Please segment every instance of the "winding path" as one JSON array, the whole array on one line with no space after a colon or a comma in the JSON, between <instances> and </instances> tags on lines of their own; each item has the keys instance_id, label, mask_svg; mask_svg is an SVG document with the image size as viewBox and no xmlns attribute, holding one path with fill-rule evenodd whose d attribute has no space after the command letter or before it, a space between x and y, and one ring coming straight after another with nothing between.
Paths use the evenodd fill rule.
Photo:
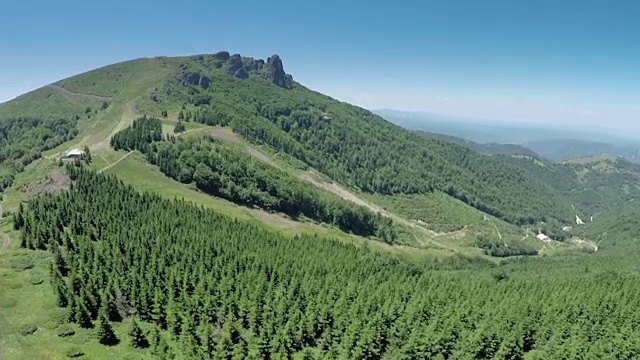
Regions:
<instances>
[{"instance_id":1,"label":"winding path","mask_svg":"<svg viewBox=\"0 0 640 360\"><path fill-rule=\"evenodd\" d=\"M99 100L105 100L103 101L111 100L114 98L112 97L99 95L84 93L73 92L58 85L51 84L46 86L48 87L55 90L67 95L81 97L88 99Z\"/></svg>"},{"instance_id":2,"label":"winding path","mask_svg":"<svg viewBox=\"0 0 640 360\"><path fill-rule=\"evenodd\" d=\"M130 155L135 151L131 151L127 153L114 162L108 165L97 171L97 173L100 173L113 167Z\"/></svg>"}]
</instances>

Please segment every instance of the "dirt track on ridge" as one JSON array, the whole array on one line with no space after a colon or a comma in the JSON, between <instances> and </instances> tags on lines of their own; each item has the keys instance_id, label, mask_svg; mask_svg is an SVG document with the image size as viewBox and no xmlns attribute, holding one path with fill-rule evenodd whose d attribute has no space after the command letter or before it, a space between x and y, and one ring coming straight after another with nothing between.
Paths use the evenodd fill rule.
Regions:
<instances>
[{"instance_id":1,"label":"dirt track on ridge","mask_svg":"<svg viewBox=\"0 0 640 360\"><path fill-rule=\"evenodd\" d=\"M103 100L105 101L114 99L111 97L98 95L83 93L79 93L71 91L62 87L58 85L51 84L51 85L46 86L48 87L64 94L73 96L82 97L88 99L99 100Z\"/></svg>"}]
</instances>

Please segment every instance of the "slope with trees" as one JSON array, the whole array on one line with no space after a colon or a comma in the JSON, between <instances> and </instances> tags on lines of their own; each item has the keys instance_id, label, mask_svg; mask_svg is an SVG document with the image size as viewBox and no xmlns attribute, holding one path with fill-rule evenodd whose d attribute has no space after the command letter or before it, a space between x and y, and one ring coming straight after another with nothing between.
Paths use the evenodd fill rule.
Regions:
<instances>
[{"instance_id":1,"label":"slope with trees","mask_svg":"<svg viewBox=\"0 0 640 360\"><path fill-rule=\"evenodd\" d=\"M7 119L0 119L0 195L13 181L14 177L33 161L41 157L42 152L53 148L75 137L78 133L75 119L50 119L28 118L11 118Z\"/></svg>"},{"instance_id":2,"label":"slope with trees","mask_svg":"<svg viewBox=\"0 0 640 360\"><path fill-rule=\"evenodd\" d=\"M114 135L110 143L115 149L138 150L146 154L148 161L155 165L166 175L185 184L194 183L201 190L243 205L256 206L271 211L279 211L294 217L303 216L336 226L344 231L363 236L376 236L389 243L395 242L397 236L391 220L374 213L363 207L350 203L335 196L310 186L306 183L281 170L257 160L237 148L225 145L210 137L185 139L172 137L162 142L162 125L160 119L143 117L134 121L131 126Z\"/></svg>"},{"instance_id":3,"label":"slope with trees","mask_svg":"<svg viewBox=\"0 0 640 360\"><path fill-rule=\"evenodd\" d=\"M53 289L60 305L68 310L67 319L84 327L94 327L99 341L109 345L118 342L144 343L138 330L132 329L128 338L114 338L110 324L132 316L153 327L148 334L150 350L156 358L279 358L402 359L423 358L530 359L559 358L631 358L640 351L640 341L635 330L640 314L630 310L638 307L637 275L627 255L614 253L543 260L512 262L498 269L462 261L414 264L387 254L307 236L288 238L177 200L164 200L154 195L139 193L114 178L96 174L76 166L68 166L76 185L68 192L36 198L16 214L16 227L20 230L23 246L30 249L47 249L55 255L51 267ZM591 270L577 271L588 266Z\"/></svg>"}]
</instances>

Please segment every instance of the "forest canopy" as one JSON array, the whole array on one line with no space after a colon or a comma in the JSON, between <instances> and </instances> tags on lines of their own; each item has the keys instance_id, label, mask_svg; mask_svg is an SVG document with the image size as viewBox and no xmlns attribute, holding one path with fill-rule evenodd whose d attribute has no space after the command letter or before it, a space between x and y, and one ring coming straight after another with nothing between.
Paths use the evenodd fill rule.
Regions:
<instances>
[{"instance_id":1,"label":"forest canopy","mask_svg":"<svg viewBox=\"0 0 640 360\"><path fill-rule=\"evenodd\" d=\"M96 327L100 343L116 341L144 342L133 328L128 339L116 339L110 324L131 316L153 327L148 335L151 352L158 358L198 358L413 359L418 358L455 359L537 359L582 357L586 359L631 358L640 351L640 341L635 330L640 314L630 310L639 307L638 273L627 271L632 263L614 254L584 261L580 257L529 261L502 266L499 270L458 260L439 263L406 261L392 255L312 236L286 237L181 201L167 201L154 194L141 194L112 177L96 174L76 165L68 165L74 185L71 191L37 197L16 214L16 227L20 230L23 248L50 250L55 256L51 267L52 285L60 306L68 310L67 320L83 327ZM593 271L578 270L591 265Z\"/></svg>"}]
</instances>

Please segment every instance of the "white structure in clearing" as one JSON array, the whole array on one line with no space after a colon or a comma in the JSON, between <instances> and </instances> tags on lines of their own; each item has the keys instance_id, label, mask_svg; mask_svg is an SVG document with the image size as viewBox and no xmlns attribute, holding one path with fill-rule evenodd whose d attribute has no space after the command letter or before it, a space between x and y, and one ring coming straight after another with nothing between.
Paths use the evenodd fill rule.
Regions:
<instances>
[{"instance_id":1,"label":"white structure in clearing","mask_svg":"<svg viewBox=\"0 0 640 360\"><path fill-rule=\"evenodd\" d=\"M540 240L544 242L549 242L550 240L550 238L546 235L540 232L536 237Z\"/></svg>"},{"instance_id":2,"label":"white structure in clearing","mask_svg":"<svg viewBox=\"0 0 640 360\"><path fill-rule=\"evenodd\" d=\"M82 157L85 153L84 151L76 148L75 148L64 154L63 155L64 158L78 158Z\"/></svg>"},{"instance_id":3,"label":"white structure in clearing","mask_svg":"<svg viewBox=\"0 0 640 360\"><path fill-rule=\"evenodd\" d=\"M579 215L576 215L576 216L576 223L577 225L581 225L585 223L577 216Z\"/></svg>"}]
</instances>

